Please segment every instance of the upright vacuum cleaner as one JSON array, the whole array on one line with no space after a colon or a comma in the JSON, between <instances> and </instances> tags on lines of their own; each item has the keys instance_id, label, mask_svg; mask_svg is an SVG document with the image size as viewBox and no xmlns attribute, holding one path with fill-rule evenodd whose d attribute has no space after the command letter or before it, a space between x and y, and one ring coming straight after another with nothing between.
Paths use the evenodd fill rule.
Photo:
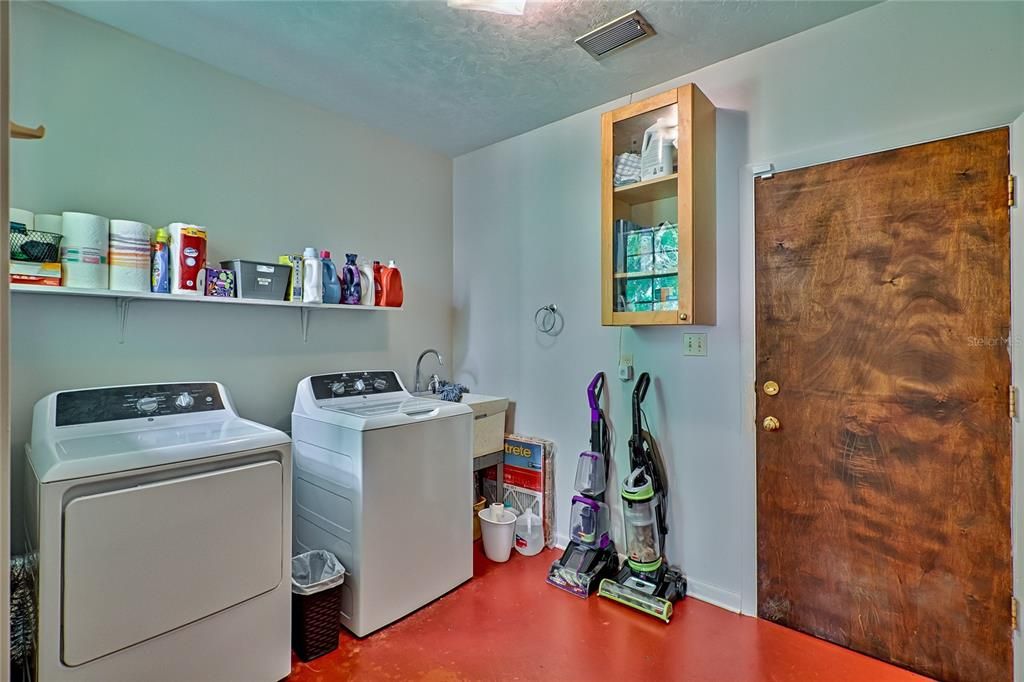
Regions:
<instances>
[{"instance_id":1,"label":"upright vacuum cleaner","mask_svg":"<svg viewBox=\"0 0 1024 682\"><path fill-rule=\"evenodd\" d=\"M547 582L581 598L586 598L594 591L601 580L615 575L619 568L618 556L610 537L610 511L604 502L611 449L610 432L600 403L605 381L604 372L598 372L589 385L587 391L591 415L591 450L581 453L578 460L575 484L576 495L572 499L570 530L570 542L560 559L556 560L550 568Z\"/></svg>"},{"instance_id":2,"label":"upright vacuum cleaner","mask_svg":"<svg viewBox=\"0 0 1024 682\"><path fill-rule=\"evenodd\" d=\"M624 480L621 493L622 497L627 560L615 577L602 580L599 587L599 595L656 617L668 623L672 615L673 603L685 597L687 584L680 570L669 566L662 553L668 528L665 520L666 478L661 460L654 441L649 432L643 428L644 415L642 405L650 384L649 374L645 372L639 376L632 398L632 434L629 440L630 472Z\"/></svg>"}]
</instances>

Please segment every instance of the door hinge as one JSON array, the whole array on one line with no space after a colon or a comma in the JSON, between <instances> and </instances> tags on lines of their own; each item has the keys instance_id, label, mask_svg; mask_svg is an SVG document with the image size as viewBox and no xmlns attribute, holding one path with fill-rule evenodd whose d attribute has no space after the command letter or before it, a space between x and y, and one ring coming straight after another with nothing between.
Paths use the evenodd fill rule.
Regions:
<instances>
[{"instance_id":1,"label":"door hinge","mask_svg":"<svg viewBox=\"0 0 1024 682\"><path fill-rule=\"evenodd\" d=\"M1011 385L1009 388L1008 407L1009 417L1016 420L1018 411L1017 406L1017 390L1015 386Z\"/></svg>"},{"instance_id":2,"label":"door hinge","mask_svg":"<svg viewBox=\"0 0 1024 682\"><path fill-rule=\"evenodd\" d=\"M1016 195L1015 191L1016 187L1015 180L1015 176L1011 175L1008 175L1008 206L1013 207L1016 202Z\"/></svg>"},{"instance_id":3,"label":"door hinge","mask_svg":"<svg viewBox=\"0 0 1024 682\"><path fill-rule=\"evenodd\" d=\"M1018 627L1018 600L1011 594L1010 616L1011 624L1011 628L1016 631Z\"/></svg>"}]
</instances>

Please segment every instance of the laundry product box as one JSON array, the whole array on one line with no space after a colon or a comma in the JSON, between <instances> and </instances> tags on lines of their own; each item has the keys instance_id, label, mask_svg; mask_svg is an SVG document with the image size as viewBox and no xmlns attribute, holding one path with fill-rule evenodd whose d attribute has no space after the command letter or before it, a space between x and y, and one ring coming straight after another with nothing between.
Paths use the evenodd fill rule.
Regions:
<instances>
[{"instance_id":1,"label":"laundry product box","mask_svg":"<svg viewBox=\"0 0 1024 682\"><path fill-rule=\"evenodd\" d=\"M10 266L10 283L15 284L28 284L42 286L49 286L60 287L62 282L62 272L60 263L39 263L33 262L11 261Z\"/></svg>"},{"instance_id":2,"label":"laundry product box","mask_svg":"<svg viewBox=\"0 0 1024 682\"><path fill-rule=\"evenodd\" d=\"M519 515L530 507L543 521L545 543L547 547L555 547L554 518L554 460L555 444L550 440L514 434L505 437L504 465L503 471L504 503ZM484 489L493 500L496 477L496 468L492 467L484 471Z\"/></svg>"},{"instance_id":3,"label":"laundry product box","mask_svg":"<svg viewBox=\"0 0 1024 682\"><path fill-rule=\"evenodd\" d=\"M218 297L231 298L235 297L236 287L236 273L232 270L221 269L208 267L205 269L204 288L204 295L210 297Z\"/></svg>"}]
</instances>

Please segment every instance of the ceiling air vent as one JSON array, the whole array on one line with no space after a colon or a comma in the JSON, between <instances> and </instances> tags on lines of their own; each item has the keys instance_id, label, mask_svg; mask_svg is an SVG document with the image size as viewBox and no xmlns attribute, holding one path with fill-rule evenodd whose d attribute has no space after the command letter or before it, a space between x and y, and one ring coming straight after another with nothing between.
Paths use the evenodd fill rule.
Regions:
<instances>
[{"instance_id":1,"label":"ceiling air vent","mask_svg":"<svg viewBox=\"0 0 1024 682\"><path fill-rule=\"evenodd\" d=\"M609 22L576 39L576 43L596 59L601 59L619 49L636 43L655 34L655 30L638 11L634 11Z\"/></svg>"}]
</instances>

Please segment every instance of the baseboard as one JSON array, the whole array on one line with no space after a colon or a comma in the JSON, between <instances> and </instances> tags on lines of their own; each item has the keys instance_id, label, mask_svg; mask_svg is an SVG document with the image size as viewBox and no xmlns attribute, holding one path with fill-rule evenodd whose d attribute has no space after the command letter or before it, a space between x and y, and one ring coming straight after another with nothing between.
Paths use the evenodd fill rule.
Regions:
<instances>
[{"instance_id":1,"label":"baseboard","mask_svg":"<svg viewBox=\"0 0 1024 682\"><path fill-rule=\"evenodd\" d=\"M741 614L741 595L711 584L688 578L687 591L688 596L738 614Z\"/></svg>"}]
</instances>

